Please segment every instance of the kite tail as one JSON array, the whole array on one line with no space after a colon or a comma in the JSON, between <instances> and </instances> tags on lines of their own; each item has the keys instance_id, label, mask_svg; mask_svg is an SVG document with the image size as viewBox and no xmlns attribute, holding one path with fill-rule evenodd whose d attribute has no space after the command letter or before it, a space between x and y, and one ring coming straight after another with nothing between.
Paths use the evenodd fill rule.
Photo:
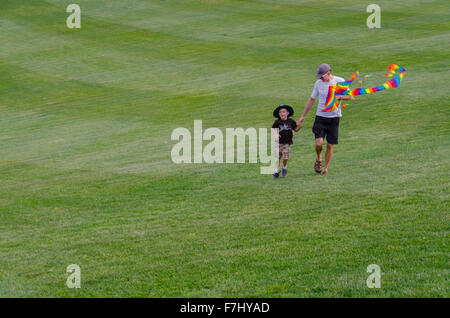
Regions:
<instances>
[{"instance_id":1,"label":"kite tail","mask_svg":"<svg viewBox=\"0 0 450 318\"><path fill-rule=\"evenodd\" d=\"M355 103L356 100L354 96L374 93L380 91L392 88L395 88L399 86L403 78L406 71L403 67L395 64L391 64L388 68L388 72L385 76L394 77L382 85L376 87L370 88L357 88L350 91L349 87L357 76L360 84L368 77L372 75L367 75L364 77L360 78L359 72L355 72L352 76L351 80L335 84L329 86L329 90L327 98L325 104L324 108L321 112L330 112L337 109L339 105L339 100L336 100L336 95L347 95L351 96ZM348 104L345 104L341 107L344 107Z\"/></svg>"},{"instance_id":2,"label":"kite tail","mask_svg":"<svg viewBox=\"0 0 450 318\"><path fill-rule=\"evenodd\" d=\"M402 80L406 71L404 68L399 66L395 64L390 64L388 70L390 72L386 73L386 77L394 77L382 85L372 88L359 88L347 91L343 94L347 95L354 96L374 93L380 91L392 88L400 87L399 86Z\"/></svg>"}]
</instances>

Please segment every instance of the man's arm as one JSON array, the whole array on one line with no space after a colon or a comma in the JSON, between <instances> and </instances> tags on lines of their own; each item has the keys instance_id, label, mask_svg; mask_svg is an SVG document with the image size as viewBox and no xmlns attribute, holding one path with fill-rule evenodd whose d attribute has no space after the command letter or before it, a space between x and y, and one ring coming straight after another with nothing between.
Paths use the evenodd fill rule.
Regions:
<instances>
[{"instance_id":1,"label":"man's arm","mask_svg":"<svg viewBox=\"0 0 450 318\"><path fill-rule=\"evenodd\" d=\"M308 112L314 104L315 100L314 98L310 97L306 103L304 110L297 123L297 127L299 130L302 126L304 118Z\"/></svg>"},{"instance_id":2,"label":"man's arm","mask_svg":"<svg viewBox=\"0 0 450 318\"><path fill-rule=\"evenodd\" d=\"M334 97L338 100L347 100L351 99L351 96L347 95L338 95Z\"/></svg>"}]
</instances>

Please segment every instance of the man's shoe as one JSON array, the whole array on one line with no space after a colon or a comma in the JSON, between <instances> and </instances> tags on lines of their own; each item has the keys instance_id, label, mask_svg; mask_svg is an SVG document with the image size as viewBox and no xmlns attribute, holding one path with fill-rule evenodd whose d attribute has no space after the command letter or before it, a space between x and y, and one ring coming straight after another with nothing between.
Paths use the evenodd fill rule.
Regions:
<instances>
[{"instance_id":1,"label":"man's shoe","mask_svg":"<svg viewBox=\"0 0 450 318\"><path fill-rule=\"evenodd\" d=\"M275 172L273 175L275 179L279 178L280 172Z\"/></svg>"},{"instance_id":2,"label":"man's shoe","mask_svg":"<svg viewBox=\"0 0 450 318\"><path fill-rule=\"evenodd\" d=\"M287 175L287 170L288 169L284 168L282 170L282 177L286 177Z\"/></svg>"},{"instance_id":3,"label":"man's shoe","mask_svg":"<svg viewBox=\"0 0 450 318\"><path fill-rule=\"evenodd\" d=\"M321 161L320 161L316 159L316 161L314 165L314 169L316 173L320 173L322 172Z\"/></svg>"}]
</instances>

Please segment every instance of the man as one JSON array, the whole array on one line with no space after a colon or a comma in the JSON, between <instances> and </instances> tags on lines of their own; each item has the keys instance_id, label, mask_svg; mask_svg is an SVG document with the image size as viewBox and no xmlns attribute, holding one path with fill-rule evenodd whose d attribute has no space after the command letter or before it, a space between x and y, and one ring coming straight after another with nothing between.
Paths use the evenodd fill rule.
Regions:
<instances>
[{"instance_id":1,"label":"man","mask_svg":"<svg viewBox=\"0 0 450 318\"><path fill-rule=\"evenodd\" d=\"M304 110L297 123L299 129L301 128L304 118L313 105L317 97L319 98L315 121L312 130L315 136L315 148L317 156L314 166L314 170L318 173L327 174L329 165L333 154L333 145L338 144L338 138L339 120L342 115L341 110L341 101L339 104L338 109L330 112L321 112L324 108L328 92L329 86L341 82L345 81L343 78L331 75L331 67L327 64L321 64L318 68L315 77L318 79L315 83L311 96L307 102ZM327 148L325 154L325 164L322 172L322 148L324 138L327 138ZM345 95L337 95L336 100L342 99L346 100L352 97Z\"/></svg>"}]
</instances>

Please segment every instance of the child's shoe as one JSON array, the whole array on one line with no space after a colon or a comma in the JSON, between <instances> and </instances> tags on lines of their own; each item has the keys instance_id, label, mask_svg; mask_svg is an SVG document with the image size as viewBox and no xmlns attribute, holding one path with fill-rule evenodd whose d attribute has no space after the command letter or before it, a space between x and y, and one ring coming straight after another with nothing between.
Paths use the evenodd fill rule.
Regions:
<instances>
[{"instance_id":1,"label":"child's shoe","mask_svg":"<svg viewBox=\"0 0 450 318\"><path fill-rule=\"evenodd\" d=\"M276 171L273 175L273 176L275 179L279 178L280 172L281 171Z\"/></svg>"},{"instance_id":2,"label":"child's shoe","mask_svg":"<svg viewBox=\"0 0 450 318\"><path fill-rule=\"evenodd\" d=\"M283 168L282 171L282 177L286 177L287 175L287 168Z\"/></svg>"}]
</instances>

